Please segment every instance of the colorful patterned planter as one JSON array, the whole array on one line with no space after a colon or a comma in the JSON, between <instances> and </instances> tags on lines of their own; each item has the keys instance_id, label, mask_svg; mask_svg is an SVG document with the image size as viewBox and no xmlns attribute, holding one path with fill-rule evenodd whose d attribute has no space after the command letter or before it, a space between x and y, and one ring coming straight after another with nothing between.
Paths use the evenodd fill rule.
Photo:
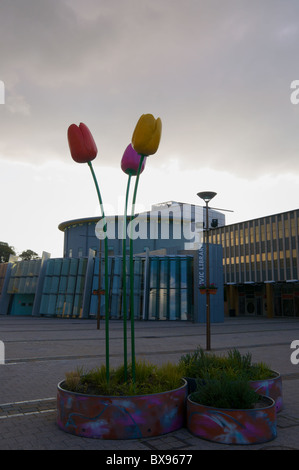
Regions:
<instances>
[{"instance_id":1,"label":"colorful patterned planter","mask_svg":"<svg viewBox=\"0 0 299 470\"><path fill-rule=\"evenodd\" d=\"M81 394L64 390L62 382L58 384L57 393L57 424L64 431L78 436L105 439L133 439L149 437L165 434L176 430L182 427L185 421L185 408L187 393L187 384L184 380L183 385L178 389L150 395L125 396L119 397L115 396L111 397Z\"/></svg>"},{"instance_id":2,"label":"colorful patterned planter","mask_svg":"<svg viewBox=\"0 0 299 470\"><path fill-rule=\"evenodd\" d=\"M283 405L282 390L282 379L280 374L276 371L272 371L275 377L262 380L249 381L250 386L259 394L267 396L271 398L275 401L276 411L277 412L281 411ZM184 377L188 384L188 394L193 393L196 389L197 379L194 378Z\"/></svg>"},{"instance_id":3,"label":"colorful patterned planter","mask_svg":"<svg viewBox=\"0 0 299 470\"><path fill-rule=\"evenodd\" d=\"M276 411L277 412L281 411L283 405L282 390L282 379L280 374L274 371L275 377L270 379L253 381L250 381L250 386L257 392L262 395L270 397L275 401Z\"/></svg>"},{"instance_id":4,"label":"colorful patterned planter","mask_svg":"<svg viewBox=\"0 0 299 470\"><path fill-rule=\"evenodd\" d=\"M242 410L223 409L206 406L193 402L188 395L187 402L187 428L193 434L203 439L218 443L229 444L240 444L240 445L264 443L274 439L277 435L276 428L276 413L274 400L268 397L261 397L265 404L258 408L247 410Z\"/></svg>"}]
</instances>

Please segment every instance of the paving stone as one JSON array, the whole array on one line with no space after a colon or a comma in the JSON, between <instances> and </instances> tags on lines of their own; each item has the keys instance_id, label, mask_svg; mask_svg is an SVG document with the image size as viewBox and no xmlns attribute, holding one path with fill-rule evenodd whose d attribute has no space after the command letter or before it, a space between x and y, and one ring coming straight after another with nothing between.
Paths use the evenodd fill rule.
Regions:
<instances>
[{"instance_id":1,"label":"paving stone","mask_svg":"<svg viewBox=\"0 0 299 470\"><path fill-rule=\"evenodd\" d=\"M98 450L118 452L128 451L171 452L169 451L191 453L200 450L250 450L299 450L299 366L293 365L290 360L290 345L293 340L299 338L299 319L269 319L252 317L248 318L226 318L224 323L211 325L211 335L212 352L224 352L234 347L246 352L250 352L254 361L265 361L283 376L283 394L284 406L277 418L277 438L270 442L262 445L246 446L227 446L204 441L192 435L184 428L172 433L154 438L124 441L112 441L82 438L68 434L59 429L56 423L56 393L57 383L63 379L65 372L81 367L88 369L105 364L105 329L96 330L96 321L89 320L19 317L8 317L0 315L0 339L5 343L6 363L0 366L0 450ZM136 353L137 357L159 364L169 361L177 361L181 355L196 349L199 345L204 347L206 334L205 325L185 322L136 322ZM111 366L121 364L123 355L122 321L110 321Z\"/></svg>"}]
</instances>

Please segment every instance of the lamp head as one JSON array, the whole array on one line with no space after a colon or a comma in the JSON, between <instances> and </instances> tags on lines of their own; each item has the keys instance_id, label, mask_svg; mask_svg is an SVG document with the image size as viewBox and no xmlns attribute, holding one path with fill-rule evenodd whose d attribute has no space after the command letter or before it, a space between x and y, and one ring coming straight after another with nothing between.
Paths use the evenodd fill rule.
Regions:
<instances>
[{"instance_id":1,"label":"lamp head","mask_svg":"<svg viewBox=\"0 0 299 470\"><path fill-rule=\"evenodd\" d=\"M207 203L208 202L213 198L215 197L217 193L216 192L206 191L202 191L204 192L200 192L196 194Z\"/></svg>"}]
</instances>

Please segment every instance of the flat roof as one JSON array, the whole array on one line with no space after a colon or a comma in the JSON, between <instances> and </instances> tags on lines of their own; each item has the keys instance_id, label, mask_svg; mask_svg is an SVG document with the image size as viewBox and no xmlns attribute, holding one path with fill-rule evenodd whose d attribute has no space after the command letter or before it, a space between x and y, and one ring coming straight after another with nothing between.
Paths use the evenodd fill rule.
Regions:
<instances>
[{"instance_id":1,"label":"flat roof","mask_svg":"<svg viewBox=\"0 0 299 470\"><path fill-rule=\"evenodd\" d=\"M294 209L286 211L272 214L271 214L258 217L250 219L239 221L241 222L234 222L234 223L221 226L218 227L212 230L217 230L222 229L227 227L231 227L235 225L239 225L241 224L259 220L263 219L268 218L279 216L286 214L288 214L294 212L299 211L299 209Z\"/></svg>"}]
</instances>

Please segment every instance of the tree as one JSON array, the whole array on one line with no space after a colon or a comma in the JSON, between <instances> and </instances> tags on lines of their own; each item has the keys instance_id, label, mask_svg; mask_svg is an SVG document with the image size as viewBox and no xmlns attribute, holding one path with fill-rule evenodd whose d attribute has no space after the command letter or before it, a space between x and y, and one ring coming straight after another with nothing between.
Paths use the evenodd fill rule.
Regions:
<instances>
[{"instance_id":1,"label":"tree","mask_svg":"<svg viewBox=\"0 0 299 470\"><path fill-rule=\"evenodd\" d=\"M38 254L35 252L29 249L28 249L24 251L18 256L23 260L28 260L35 259L39 258Z\"/></svg>"},{"instance_id":2,"label":"tree","mask_svg":"<svg viewBox=\"0 0 299 470\"><path fill-rule=\"evenodd\" d=\"M8 243L4 242L0 242L0 263L3 263L8 262L10 254L11 255L16 255L16 253L14 249L14 247L9 246Z\"/></svg>"}]
</instances>

